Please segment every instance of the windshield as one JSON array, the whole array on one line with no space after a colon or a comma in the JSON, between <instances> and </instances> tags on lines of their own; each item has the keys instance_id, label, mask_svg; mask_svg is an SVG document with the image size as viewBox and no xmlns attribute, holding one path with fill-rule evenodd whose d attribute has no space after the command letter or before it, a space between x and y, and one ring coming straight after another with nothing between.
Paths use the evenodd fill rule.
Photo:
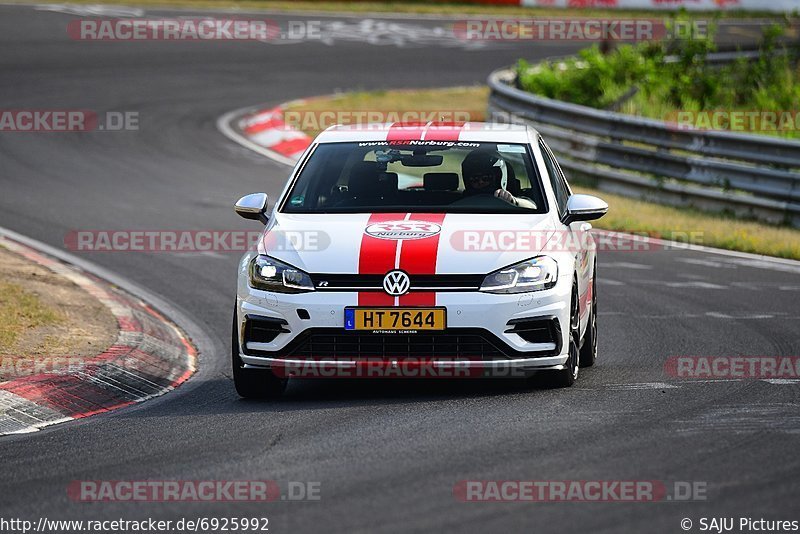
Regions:
<instances>
[{"instance_id":1,"label":"windshield","mask_svg":"<svg viewBox=\"0 0 800 534\"><path fill-rule=\"evenodd\" d=\"M415 212L518 213L545 213L547 209L539 176L525 144L512 144L459 142L393 141L389 142L363 142L320 144L312 154L292 186L280 211L289 213Z\"/></svg>"}]
</instances>

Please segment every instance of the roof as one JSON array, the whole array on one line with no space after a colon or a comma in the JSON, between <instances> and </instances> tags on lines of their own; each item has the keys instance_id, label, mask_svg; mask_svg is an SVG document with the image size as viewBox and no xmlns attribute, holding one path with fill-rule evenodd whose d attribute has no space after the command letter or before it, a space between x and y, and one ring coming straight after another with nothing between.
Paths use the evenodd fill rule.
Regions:
<instances>
[{"instance_id":1,"label":"roof","mask_svg":"<svg viewBox=\"0 0 800 534\"><path fill-rule=\"evenodd\" d=\"M319 143L379 141L459 141L484 142L526 143L537 134L533 128L524 125L474 122L429 122L427 123L391 123L348 125L334 125L319 134L314 142Z\"/></svg>"}]
</instances>

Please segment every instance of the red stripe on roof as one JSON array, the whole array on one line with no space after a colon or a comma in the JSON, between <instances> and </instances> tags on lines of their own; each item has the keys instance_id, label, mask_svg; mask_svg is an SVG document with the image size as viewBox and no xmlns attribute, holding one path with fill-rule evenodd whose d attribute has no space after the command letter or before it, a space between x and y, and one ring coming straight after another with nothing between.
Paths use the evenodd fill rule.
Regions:
<instances>
[{"instance_id":1,"label":"red stripe on roof","mask_svg":"<svg viewBox=\"0 0 800 534\"><path fill-rule=\"evenodd\" d=\"M465 123L461 122L432 122L425 131L424 140L429 141L458 141L460 134L464 128Z\"/></svg>"},{"instance_id":2,"label":"red stripe on roof","mask_svg":"<svg viewBox=\"0 0 800 534\"><path fill-rule=\"evenodd\" d=\"M416 122L403 123L399 122L391 125L387 134L387 141L406 141L421 140L428 123Z\"/></svg>"}]
</instances>

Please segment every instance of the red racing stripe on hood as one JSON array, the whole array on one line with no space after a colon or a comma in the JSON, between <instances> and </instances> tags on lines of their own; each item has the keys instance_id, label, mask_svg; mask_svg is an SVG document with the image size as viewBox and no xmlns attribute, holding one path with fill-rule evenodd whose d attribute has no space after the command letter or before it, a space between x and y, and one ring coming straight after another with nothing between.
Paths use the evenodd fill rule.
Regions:
<instances>
[{"instance_id":1,"label":"red racing stripe on hood","mask_svg":"<svg viewBox=\"0 0 800 534\"><path fill-rule=\"evenodd\" d=\"M363 231L359 254L358 274L364 274L383 275L395 268L398 241L386 239L380 239L369 235ZM382 292L359 292L358 301L358 306L394 306L394 297ZM386 213L375 213L370 216L367 226L377 223L395 220L402 220L406 214Z\"/></svg>"},{"instance_id":2,"label":"red racing stripe on hood","mask_svg":"<svg viewBox=\"0 0 800 534\"><path fill-rule=\"evenodd\" d=\"M436 268L440 238L440 231L433 236L414 240L406 240L402 242L398 268L412 275L429 275L436 274ZM436 306L436 292L413 292L399 298L399 305L404 306ZM446 214L410 214L409 220L427 222L441 226Z\"/></svg>"}]
</instances>

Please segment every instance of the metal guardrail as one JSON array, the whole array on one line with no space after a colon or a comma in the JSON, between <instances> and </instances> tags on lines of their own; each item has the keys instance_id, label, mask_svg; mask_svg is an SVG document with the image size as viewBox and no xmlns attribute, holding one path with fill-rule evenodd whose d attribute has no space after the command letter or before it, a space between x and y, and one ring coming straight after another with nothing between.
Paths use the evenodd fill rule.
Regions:
<instances>
[{"instance_id":1,"label":"metal guardrail","mask_svg":"<svg viewBox=\"0 0 800 534\"><path fill-rule=\"evenodd\" d=\"M603 190L674 205L690 206L709 211L726 211L775 223L786 223L800 228L800 142L764 136L715 131L681 129L664 122L576 105L535 95L514 87L516 74L511 69L501 69L490 74L489 117L506 121L530 124L544 136L565 170L590 180Z\"/></svg>"}]
</instances>

